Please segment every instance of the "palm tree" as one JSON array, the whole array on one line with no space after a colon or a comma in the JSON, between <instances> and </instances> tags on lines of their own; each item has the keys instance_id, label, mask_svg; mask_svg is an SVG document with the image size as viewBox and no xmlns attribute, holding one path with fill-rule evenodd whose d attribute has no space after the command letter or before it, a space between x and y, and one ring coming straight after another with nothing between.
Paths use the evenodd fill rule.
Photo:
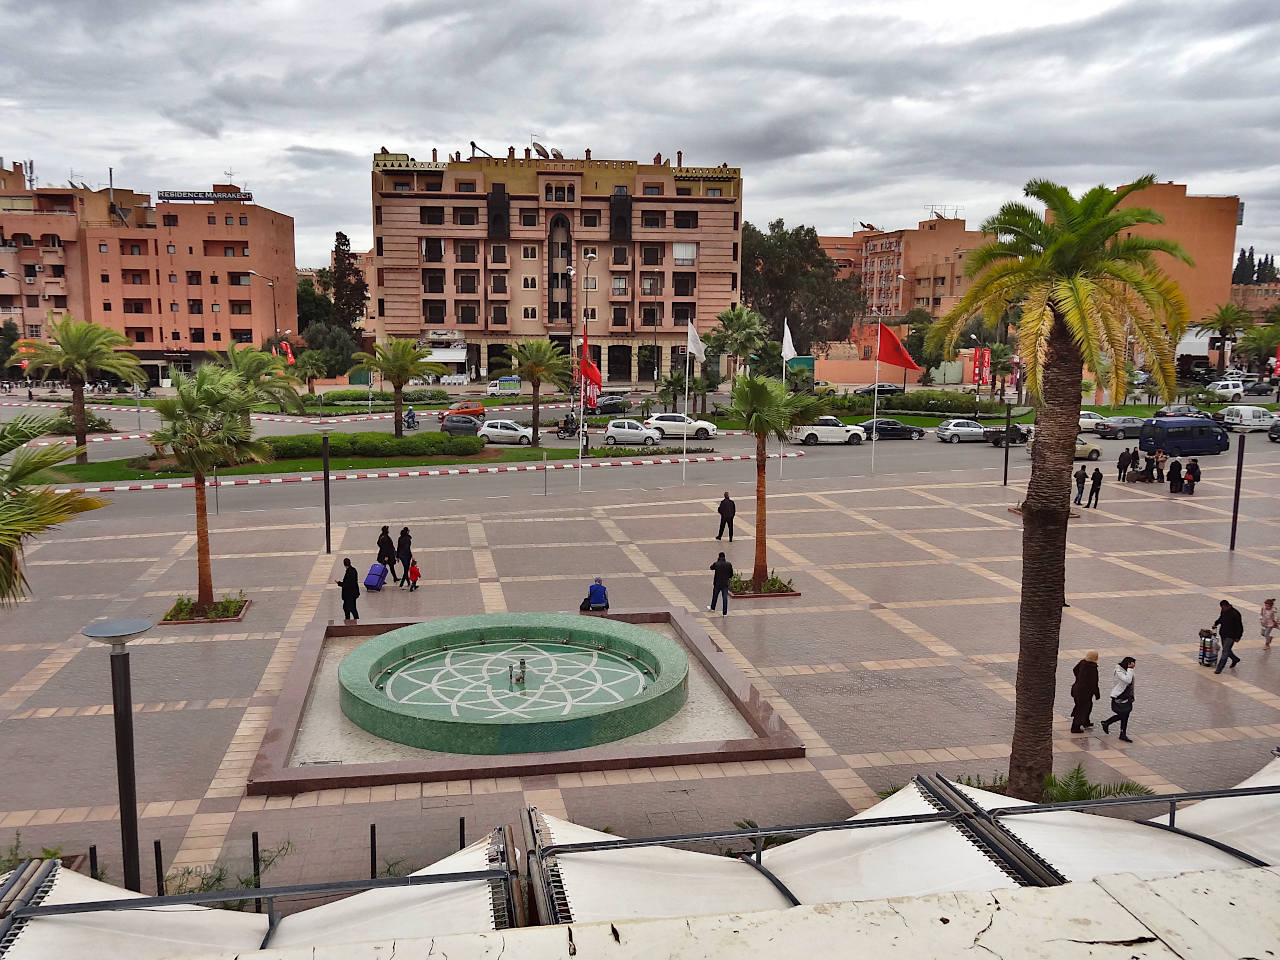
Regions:
<instances>
[{"instance_id":1,"label":"palm tree","mask_svg":"<svg viewBox=\"0 0 1280 960\"><path fill-rule=\"evenodd\" d=\"M683 371L674 371L659 382L657 393L659 398L664 403L664 410L671 409L678 410L680 401L684 394L686 383L686 378Z\"/></svg>"},{"instance_id":2,"label":"palm tree","mask_svg":"<svg viewBox=\"0 0 1280 960\"><path fill-rule=\"evenodd\" d=\"M1134 226L1164 222L1158 212L1120 203L1155 180L1148 176L1115 191L1099 185L1075 199L1065 187L1046 181L1029 181L1024 192L1047 207L1048 214L1021 202L1006 203L981 229L996 238L966 256L966 271L974 280L967 294L930 330L929 341L953 356L961 329L975 314L997 319L1010 304L1022 302L1018 325L1019 351L1028 392L1040 406L1029 482L1023 508L1022 575L1015 719L1009 773L1010 794L1033 801L1039 798L1052 767L1052 723L1064 588L1070 480L1078 425L1084 364L1099 372L1108 358L1112 398L1123 399L1125 351L1130 328L1141 342L1162 397L1171 398L1175 387L1173 351L1190 318L1182 293L1155 261L1156 252L1190 263L1190 258L1176 242L1134 234Z\"/></svg>"},{"instance_id":3,"label":"palm tree","mask_svg":"<svg viewBox=\"0 0 1280 960\"><path fill-rule=\"evenodd\" d=\"M71 388L72 395L71 412L77 450L76 463L88 464L86 445L87 428L84 403L84 386L98 374L109 374L133 383L145 383L145 375L136 357L121 350L130 346L130 342L119 332L94 323L77 321L69 315L57 322L50 314L50 342L22 339L15 347L28 361L28 370L45 376L54 371L59 372Z\"/></svg>"},{"instance_id":4,"label":"palm tree","mask_svg":"<svg viewBox=\"0 0 1280 960\"><path fill-rule=\"evenodd\" d=\"M1012 373L1014 352L1010 347L1002 343L995 343L989 348L991 352L991 395L994 399L997 382L999 383L1001 393L1003 397L1007 377Z\"/></svg>"},{"instance_id":5,"label":"palm tree","mask_svg":"<svg viewBox=\"0 0 1280 960\"><path fill-rule=\"evenodd\" d=\"M789 393L782 381L748 373L735 381L731 393L731 400L727 412L731 418L743 420L747 431L755 435L756 449L756 490L755 549L752 581L754 588L759 589L768 577L766 542L766 487L767 441L770 436L783 440L792 426L813 422L827 410L826 399L806 393Z\"/></svg>"},{"instance_id":6,"label":"palm tree","mask_svg":"<svg viewBox=\"0 0 1280 960\"><path fill-rule=\"evenodd\" d=\"M523 380L529 382L532 390L532 414L533 446L540 446L540 416L541 388L545 383L567 391L571 373L570 359L562 347L545 339L532 339L507 347L507 357L496 360L491 366L496 370L509 369Z\"/></svg>"},{"instance_id":7,"label":"palm tree","mask_svg":"<svg viewBox=\"0 0 1280 960\"><path fill-rule=\"evenodd\" d=\"M1254 322L1250 313L1236 304L1228 302L1217 307L1214 313L1193 324L1193 328L1198 331L1211 334L1220 338L1220 343L1217 362L1217 372L1221 375L1225 370L1228 339L1234 341L1239 335L1253 326Z\"/></svg>"},{"instance_id":8,"label":"palm tree","mask_svg":"<svg viewBox=\"0 0 1280 960\"><path fill-rule=\"evenodd\" d=\"M717 314L719 326L708 332L703 338L709 349L718 354L732 357L735 362L730 377L737 375L741 361L755 353L765 341L767 333L767 321L758 313L741 305Z\"/></svg>"},{"instance_id":9,"label":"palm tree","mask_svg":"<svg viewBox=\"0 0 1280 960\"><path fill-rule=\"evenodd\" d=\"M689 379L689 390L694 399L693 406L693 413L705 412L706 398L709 391L706 381L702 376L694 376Z\"/></svg>"},{"instance_id":10,"label":"palm tree","mask_svg":"<svg viewBox=\"0 0 1280 960\"><path fill-rule=\"evenodd\" d=\"M175 396L158 398L153 405L162 422L161 428L153 433L150 442L158 448L170 451L179 467L191 472L194 480L198 567L197 580L197 604L205 608L214 602L207 514L206 478L216 465L265 461L270 453L266 444L253 440L249 414L257 398L253 390L232 370L217 364L202 364L191 376L176 372L173 379Z\"/></svg>"},{"instance_id":11,"label":"palm tree","mask_svg":"<svg viewBox=\"0 0 1280 960\"><path fill-rule=\"evenodd\" d=\"M323 354L317 350L306 350L297 356L293 374L305 383L309 395L315 396L315 380L327 376L327 367Z\"/></svg>"},{"instance_id":12,"label":"palm tree","mask_svg":"<svg viewBox=\"0 0 1280 960\"><path fill-rule=\"evenodd\" d=\"M1260 364L1265 373L1267 359L1274 356L1280 344L1280 322L1273 323L1256 325L1248 329L1237 341L1236 352L1254 363Z\"/></svg>"},{"instance_id":13,"label":"palm tree","mask_svg":"<svg viewBox=\"0 0 1280 960\"><path fill-rule=\"evenodd\" d=\"M49 489L33 485L44 471L68 459L77 452L58 445L34 449L24 445L50 430L53 418L24 416L0 424L0 607L9 605L24 595L26 583L21 566L23 542L83 512L105 506L105 502L78 492L56 493Z\"/></svg>"},{"instance_id":14,"label":"palm tree","mask_svg":"<svg viewBox=\"0 0 1280 960\"><path fill-rule=\"evenodd\" d=\"M360 352L354 353L352 359L358 361L350 370L368 372L371 377L375 373L392 386L394 407L394 435L398 438L403 436L402 408L403 404L403 389L412 379L429 374L443 376L449 372L443 365L428 361L432 349L419 346L416 341L402 338L393 338L385 342L374 344L374 353Z\"/></svg>"},{"instance_id":15,"label":"palm tree","mask_svg":"<svg viewBox=\"0 0 1280 960\"><path fill-rule=\"evenodd\" d=\"M290 372L283 358L249 345L239 346L230 343L225 358L210 351L210 356L219 365L235 374L253 397L253 403L268 402L297 413L303 413L305 408L297 392L298 378Z\"/></svg>"}]
</instances>

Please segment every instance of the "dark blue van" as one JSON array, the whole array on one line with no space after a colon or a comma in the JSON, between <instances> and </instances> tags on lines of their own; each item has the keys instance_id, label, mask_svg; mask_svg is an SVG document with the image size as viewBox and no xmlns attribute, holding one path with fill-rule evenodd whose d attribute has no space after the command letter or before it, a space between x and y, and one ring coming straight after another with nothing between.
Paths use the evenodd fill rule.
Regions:
<instances>
[{"instance_id":1,"label":"dark blue van","mask_svg":"<svg viewBox=\"0 0 1280 960\"><path fill-rule=\"evenodd\" d=\"M1214 455L1227 451L1230 447L1230 437L1222 427L1207 419L1195 417L1166 417L1147 420L1139 430L1139 449L1150 454L1161 448L1171 457L1187 456Z\"/></svg>"}]
</instances>

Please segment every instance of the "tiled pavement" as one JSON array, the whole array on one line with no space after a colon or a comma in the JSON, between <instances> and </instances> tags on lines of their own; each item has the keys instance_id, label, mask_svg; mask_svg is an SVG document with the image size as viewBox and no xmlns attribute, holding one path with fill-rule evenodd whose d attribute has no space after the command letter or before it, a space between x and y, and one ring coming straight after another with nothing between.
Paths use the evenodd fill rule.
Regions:
<instances>
[{"instance_id":1,"label":"tiled pavement","mask_svg":"<svg viewBox=\"0 0 1280 960\"><path fill-rule=\"evenodd\" d=\"M715 488L597 493L552 502L536 497L489 503L381 507L385 517L334 529L335 556L317 553L317 526L231 513L214 519L214 576L221 589L244 589L255 602L244 623L155 629L132 648L142 838L162 840L167 865L198 867L219 860L243 870L253 829L267 848L289 838L297 848L270 877L279 882L357 877L368 869L368 824L378 824L380 861L415 868L454 849L460 816L471 839L498 822L515 822L524 803L625 835L697 831L751 819L763 824L840 818L875 802L875 790L904 782L920 769L988 777L1003 770L1012 721L1021 547L1016 488L947 473L935 482L917 475L774 483L769 518L771 563L795 578L802 599L735 603L727 618L707 615L708 565L721 545L739 567L751 565L753 501L741 488L737 543L715 544ZM364 565L379 523L408 524L414 531L425 588L413 595L396 590L360 598L366 618L432 617L483 611L573 609L591 575L604 575L617 606L668 604L697 611L711 634L807 742L805 760L732 763L321 791L281 798L245 797L243 786L304 624L341 613L333 579L344 551ZM1056 726L1057 767L1083 762L1094 779L1128 777L1159 789L1225 787L1257 770L1280 737L1280 649L1263 653L1254 628L1259 600L1280 591L1280 452L1264 446L1247 467L1240 550L1227 554L1231 463L1211 461L1198 497L1173 499L1160 489L1106 486L1102 508L1072 522L1058 712L1065 716L1071 665L1091 646L1102 651L1104 695L1111 664L1130 651L1139 658L1138 697L1128 746L1100 734L1073 737L1064 718ZM0 614L0 843L20 829L24 846L59 845L71 853L97 842L109 873L119 879L107 651L80 638L79 627L98 616L157 612L194 577L194 543L175 493L173 520L73 524L34 545L27 556L33 599ZM1231 598L1245 614L1244 664L1220 677L1194 663L1196 628L1214 619L1218 598Z\"/></svg>"}]
</instances>

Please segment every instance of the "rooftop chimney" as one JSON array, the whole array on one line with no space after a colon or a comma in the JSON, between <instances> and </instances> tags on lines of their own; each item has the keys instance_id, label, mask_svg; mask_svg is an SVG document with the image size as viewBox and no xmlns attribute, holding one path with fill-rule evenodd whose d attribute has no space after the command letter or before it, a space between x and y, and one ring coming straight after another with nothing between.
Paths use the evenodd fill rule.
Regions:
<instances>
[{"instance_id":1,"label":"rooftop chimney","mask_svg":"<svg viewBox=\"0 0 1280 960\"><path fill-rule=\"evenodd\" d=\"M509 146L508 159L515 159L515 146Z\"/></svg>"},{"instance_id":2,"label":"rooftop chimney","mask_svg":"<svg viewBox=\"0 0 1280 960\"><path fill-rule=\"evenodd\" d=\"M432 161L437 163L438 157L437 152L437 148L432 148Z\"/></svg>"},{"instance_id":3,"label":"rooftop chimney","mask_svg":"<svg viewBox=\"0 0 1280 960\"><path fill-rule=\"evenodd\" d=\"M531 159L531 147L524 147L524 158L526 161Z\"/></svg>"},{"instance_id":4,"label":"rooftop chimney","mask_svg":"<svg viewBox=\"0 0 1280 960\"><path fill-rule=\"evenodd\" d=\"M589 161L591 158L591 149L586 147L585 152L585 159Z\"/></svg>"},{"instance_id":5,"label":"rooftop chimney","mask_svg":"<svg viewBox=\"0 0 1280 960\"><path fill-rule=\"evenodd\" d=\"M682 159L683 155L681 150L677 150L677 167L682 167L683 163Z\"/></svg>"}]
</instances>

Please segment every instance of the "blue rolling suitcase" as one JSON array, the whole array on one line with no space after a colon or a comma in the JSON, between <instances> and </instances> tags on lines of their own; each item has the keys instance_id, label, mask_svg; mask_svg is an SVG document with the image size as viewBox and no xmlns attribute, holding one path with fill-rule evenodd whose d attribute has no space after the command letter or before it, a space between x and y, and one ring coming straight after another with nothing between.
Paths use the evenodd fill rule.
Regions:
<instances>
[{"instance_id":1,"label":"blue rolling suitcase","mask_svg":"<svg viewBox=\"0 0 1280 960\"><path fill-rule=\"evenodd\" d=\"M370 568L368 573L364 581L364 587L368 590L377 591L381 591L384 585L388 575L388 567L380 563L374 563Z\"/></svg>"}]
</instances>

